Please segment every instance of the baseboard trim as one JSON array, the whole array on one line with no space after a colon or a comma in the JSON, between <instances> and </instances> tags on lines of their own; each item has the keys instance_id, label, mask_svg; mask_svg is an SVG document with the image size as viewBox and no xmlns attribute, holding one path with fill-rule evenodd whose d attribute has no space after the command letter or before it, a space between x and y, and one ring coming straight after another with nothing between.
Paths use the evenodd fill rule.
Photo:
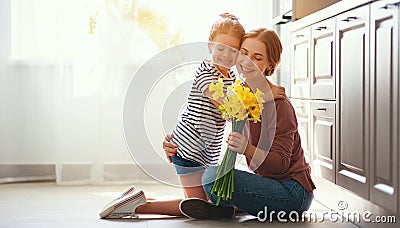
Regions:
<instances>
[{"instance_id":1,"label":"baseboard trim","mask_svg":"<svg viewBox=\"0 0 400 228\"><path fill-rule=\"evenodd\" d=\"M56 179L55 168L55 164L0 164L0 184L6 183L25 182L50 181L55 181Z\"/></svg>"},{"instance_id":2,"label":"baseboard trim","mask_svg":"<svg viewBox=\"0 0 400 228\"><path fill-rule=\"evenodd\" d=\"M105 185L114 185L125 184L144 183L148 184L157 183L162 183L173 186L179 185L179 181L172 165L168 163L160 164L148 164L138 165L133 163L106 163L102 164L84 163L68 163L48 164L0 164L0 184L7 183L29 182L46 181L54 181L58 184L63 185L80 185L84 184Z\"/></svg>"}]
</instances>

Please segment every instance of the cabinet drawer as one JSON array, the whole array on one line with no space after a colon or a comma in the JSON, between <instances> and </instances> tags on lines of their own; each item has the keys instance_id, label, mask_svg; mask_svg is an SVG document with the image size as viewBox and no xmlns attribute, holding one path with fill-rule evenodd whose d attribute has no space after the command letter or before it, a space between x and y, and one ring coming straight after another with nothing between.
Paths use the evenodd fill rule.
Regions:
<instances>
[{"instance_id":1,"label":"cabinet drawer","mask_svg":"<svg viewBox=\"0 0 400 228\"><path fill-rule=\"evenodd\" d=\"M309 71L310 39L310 29L308 26L307 28L300 30L296 32L292 33L292 67L291 96L295 98L310 98L310 82Z\"/></svg>"},{"instance_id":2,"label":"cabinet drawer","mask_svg":"<svg viewBox=\"0 0 400 228\"><path fill-rule=\"evenodd\" d=\"M314 102L311 104L312 122L312 153L314 174L322 177L334 183L335 183L335 169L336 171L335 162L336 157L335 130L335 102Z\"/></svg>"},{"instance_id":3,"label":"cabinet drawer","mask_svg":"<svg viewBox=\"0 0 400 228\"><path fill-rule=\"evenodd\" d=\"M363 6L345 13L341 14L337 16L337 25L339 30L344 30L348 28L354 29L355 27L366 26L364 25L368 22L369 10L369 6Z\"/></svg>"},{"instance_id":4,"label":"cabinet drawer","mask_svg":"<svg viewBox=\"0 0 400 228\"><path fill-rule=\"evenodd\" d=\"M335 100L336 97L335 92L335 47L334 43L335 31L335 17L321 22L316 24L311 27L311 94L311 98L316 99L320 99Z\"/></svg>"},{"instance_id":5,"label":"cabinet drawer","mask_svg":"<svg viewBox=\"0 0 400 228\"><path fill-rule=\"evenodd\" d=\"M320 118L324 118L333 119L335 115L335 103L333 102L313 102L311 105L313 115L316 117Z\"/></svg>"}]
</instances>

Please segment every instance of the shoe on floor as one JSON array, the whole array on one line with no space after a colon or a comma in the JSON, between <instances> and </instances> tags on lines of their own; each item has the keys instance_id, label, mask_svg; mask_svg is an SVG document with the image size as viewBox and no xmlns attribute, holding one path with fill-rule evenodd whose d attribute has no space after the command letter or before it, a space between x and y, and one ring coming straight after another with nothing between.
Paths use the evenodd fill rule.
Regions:
<instances>
[{"instance_id":1,"label":"shoe on floor","mask_svg":"<svg viewBox=\"0 0 400 228\"><path fill-rule=\"evenodd\" d=\"M146 199L143 191L141 190L133 190L135 191L129 193L121 198L117 200L112 204L105 207L99 214L101 218L121 218L129 216L130 217L136 217L135 212L136 208L141 205L143 205L146 203Z\"/></svg>"},{"instance_id":2,"label":"shoe on floor","mask_svg":"<svg viewBox=\"0 0 400 228\"><path fill-rule=\"evenodd\" d=\"M202 199L194 198L191 198L181 201L179 206L181 213L187 217L195 219L209 219L213 220L216 219L232 218L234 215L234 208L231 206L227 207L219 206L214 205Z\"/></svg>"},{"instance_id":3,"label":"shoe on floor","mask_svg":"<svg viewBox=\"0 0 400 228\"><path fill-rule=\"evenodd\" d=\"M135 188L136 187L132 186L130 187L120 195L117 199L117 200L120 199L129 194L135 190Z\"/></svg>"},{"instance_id":4,"label":"shoe on floor","mask_svg":"<svg viewBox=\"0 0 400 228\"><path fill-rule=\"evenodd\" d=\"M119 196L111 201L112 202L107 203L105 207L103 209L104 211L107 207L108 208L112 205L113 205L119 200L132 192L136 191L135 190L135 188L136 187L132 186L130 187Z\"/></svg>"}]
</instances>

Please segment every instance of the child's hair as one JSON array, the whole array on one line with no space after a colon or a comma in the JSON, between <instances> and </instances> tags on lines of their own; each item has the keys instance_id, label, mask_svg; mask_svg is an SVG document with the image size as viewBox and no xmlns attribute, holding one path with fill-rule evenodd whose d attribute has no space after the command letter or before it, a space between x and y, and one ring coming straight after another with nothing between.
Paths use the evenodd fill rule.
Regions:
<instances>
[{"instance_id":1,"label":"child's hair","mask_svg":"<svg viewBox=\"0 0 400 228\"><path fill-rule=\"evenodd\" d=\"M252 30L245 34L243 38L243 41L248 38L255 38L264 43L266 47L267 59L272 66L264 71L265 76L269 76L272 75L280 62L282 50L282 44L281 44L279 36L277 35L275 31L266 29L267 28L259 28L261 29Z\"/></svg>"},{"instance_id":2,"label":"child's hair","mask_svg":"<svg viewBox=\"0 0 400 228\"><path fill-rule=\"evenodd\" d=\"M243 36L245 35L245 31L243 27L238 20L238 18L232 14L228 13L225 13L218 16L222 17L222 18L218 20L212 25L209 37L209 41L214 41L217 35L220 34L224 34L233 36L238 38L242 41Z\"/></svg>"}]
</instances>

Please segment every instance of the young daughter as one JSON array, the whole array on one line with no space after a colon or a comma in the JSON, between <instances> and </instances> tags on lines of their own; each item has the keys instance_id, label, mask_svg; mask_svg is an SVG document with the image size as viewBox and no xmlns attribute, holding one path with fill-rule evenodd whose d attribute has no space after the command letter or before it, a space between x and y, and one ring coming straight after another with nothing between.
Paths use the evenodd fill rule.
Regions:
<instances>
[{"instance_id":1,"label":"young daughter","mask_svg":"<svg viewBox=\"0 0 400 228\"><path fill-rule=\"evenodd\" d=\"M227 13L220 15L222 18L214 23L211 29L209 40L209 50L212 57L211 61L204 60L197 68L194 79L188 98L186 108L173 132L174 137L171 141L178 145L177 155L168 158L174 164L182 186L183 186L186 198L195 197L207 199L201 184L201 177L205 168L217 164L220 154L225 124L225 120L221 117L221 113L216 109L219 105L218 101L213 100L211 94L208 90L210 83L217 83L219 78L223 78L224 88L225 89L234 82L234 73L229 69L236 64L236 59L245 30L234 15Z\"/></svg>"}]
</instances>

